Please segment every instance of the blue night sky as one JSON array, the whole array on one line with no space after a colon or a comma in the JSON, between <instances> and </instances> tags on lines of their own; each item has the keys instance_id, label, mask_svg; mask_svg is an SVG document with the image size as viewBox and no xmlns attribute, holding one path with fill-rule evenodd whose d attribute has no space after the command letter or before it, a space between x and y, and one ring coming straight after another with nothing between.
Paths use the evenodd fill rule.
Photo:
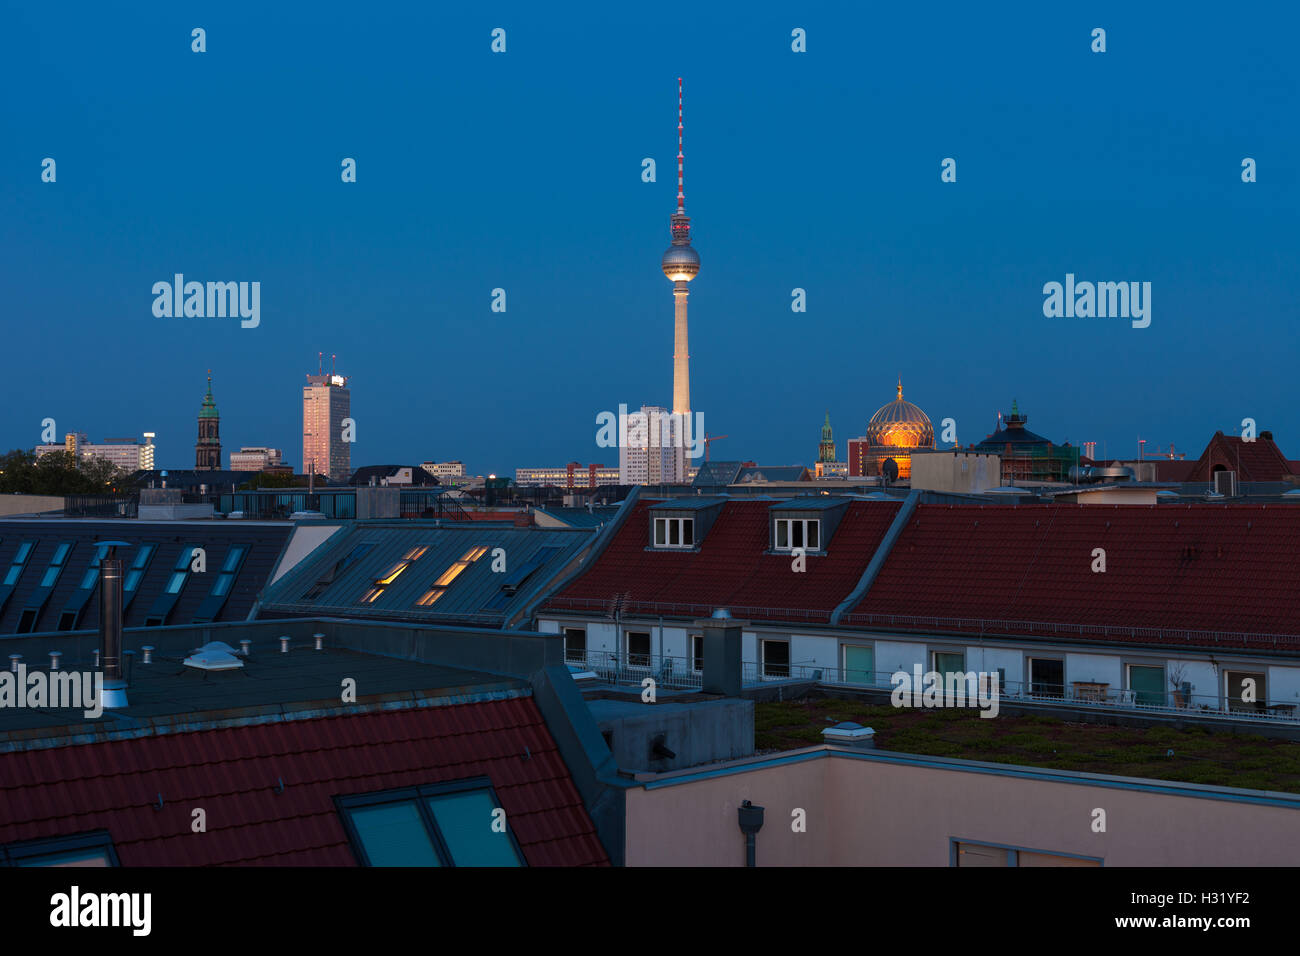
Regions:
<instances>
[{"instance_id":1,"label":"blue night sky","mask_svg":"<svg viewBox=\"0 0 1300 956\"><path fill-rule=\"evenodd\" d=\"M350 379L357 436L352 465L461 458L473 473L618 458L595 444L597 412L671 401L672 291L659 269L673 206L677 76L685 78L686 196L702 267L690 295L693 406L720 441L713 457L811 464L827 408L839 451L894 394L895 377L935 423L952 416L962 444L982 439L1016 397L1033 430L1058 441L1104 443L1111 457L1174 443L1195 458L1215 429L1235 430L1248 415L1300 459L1300 413L1294 395L1300 152L1295 13L1262 6L1097 4L748 4L726 12L708 4L462 5L145 3L58 6L5 2L0 22L0 307L4 318L2 448L36 445L43 417L95 439L158 432L159 467L192 467L196 416L211 367L225 450L272 444L301 465L301 388L323 350ZM1120 318L1044 318L1042 285L1070 273L1091 281L1150 281L1153 322L1143 330ZM244 330L235 318L155 318L151 286L180 272L192 280L261 282L261 326ZM343 156L357 159L358 183L339 181ZM957 159L957 183L940 183L942 158ZM807 314L791 313L792 288L807 289ZM194 26L206 28L208 53L190 52ZM1258 161L1258 183L1241 182L1242 158ZM1092 28L1106 28L1107 53L1090 52ZM657 160L658 182L641 182L641 158ZM492 28L507 30L507 53L490 52ZM39 181L45 156L57 160L57 183ZM508 312L490 311L492 288L506 289ZM806 29L808 53L790 51L793 28Z\"/></svg>"}]
</instances>

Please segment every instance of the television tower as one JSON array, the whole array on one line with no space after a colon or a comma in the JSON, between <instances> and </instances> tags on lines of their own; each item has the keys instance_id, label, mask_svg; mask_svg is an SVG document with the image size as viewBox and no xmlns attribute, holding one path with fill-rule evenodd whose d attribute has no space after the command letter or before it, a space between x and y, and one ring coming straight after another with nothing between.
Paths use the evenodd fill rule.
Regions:
<instances>
[{"instance_id":1,"label":"television tower","mask_svg":"<svg viewBox=\"0 0 1300 956\"><path fill-rule=\"evenodd\" d=\"M682 94L682 80L679 76L678 152L677 156L678 176L677 209L670 219L671 245L663 255L661 264L664 274L673 282L675 324L674 351L673 413L686 415L685 423L690 421L690 394L687 309L688 283L699 273L700 257L690 244L690 220L685 211L684 204Z\"/></svg>"}]
</instances>

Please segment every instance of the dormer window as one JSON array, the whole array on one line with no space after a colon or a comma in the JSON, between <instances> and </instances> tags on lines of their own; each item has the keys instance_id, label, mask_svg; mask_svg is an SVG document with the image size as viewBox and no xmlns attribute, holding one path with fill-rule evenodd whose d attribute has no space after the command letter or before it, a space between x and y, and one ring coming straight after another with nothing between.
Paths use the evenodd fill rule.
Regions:
<instances>
[{"instance_id":1,"label":"dormer window","mask_svg":"<svg viewBox=\"0 0 1300 956\"><path fill-rule=\"evenodd\" d=\"M654 517L654 544L656 548L693 548L695 543L694 519L689 517Z\"/></svg>"},{"instance_id":2,"label":"dormer window","mask_svg":"<svg viewBox=\"0 0 1300 956\"><path fill-rule=\"evenodd\" d=\"M788 552L800 548L810 551L817 551L821 549L820 519L810 518L775 518L775 533L774 550Z\"/></svg>"}]
</instances>

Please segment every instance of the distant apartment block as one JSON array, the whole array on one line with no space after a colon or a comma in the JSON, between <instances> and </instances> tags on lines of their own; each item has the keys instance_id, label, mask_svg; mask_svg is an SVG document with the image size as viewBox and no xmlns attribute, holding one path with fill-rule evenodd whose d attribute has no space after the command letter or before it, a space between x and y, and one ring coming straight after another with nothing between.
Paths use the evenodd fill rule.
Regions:
<instances>
[{"instance_id":1,"label":"distant apartment block","mask_svg":"<svg viewBox=\"0 0 1300 956\"><path fill-rule=\"evenodd\" d=\"M261 471L273 466L283 465L282 450L261 446L245 447L240 448L238 452L232 452L230 456L230 471Z\"/></svg>"},{"instance_id":2,"label":"distant apartment block","mask_svg":"<svg viewBox=\"0 0 1300 956\"><path fill-rule=\"evenodd\" d=\"M109 438L98 444L90 443L84 433L68 433L63 444L50 443L36 446L33 452L38 459L48 454L56 452L69 452L79 459L98 458L109 462L127 473L154 468L156 446L154 444L155 432L145 432L142 440L123 438Z\"/></svg>"},{"instance_id":3,"label":"distant apartment block","mask_svg":"<svg viewBox=\"0 0 1300 956\"><path fill-rule=\"evenodd\" d=\"M569 488L595 488L620 484L620 469L594 463L585 466L577 462L570 462L567 466L534 468L520 468L516 470L515 485L522 487L532 487L551 486Z\"/></svg>"},{"instance_id":4,"label":"distant apartment block","mask_svg":"<svg viewBox=\"0 0 1300 956\"><path fill-rule=\"evenodd\" d=\"M303 388L303 473L312 472L339 481L347 480L351 474L350 459L351 442L343 439L344 420L350 416L350 393L345 375L331 374L307 375L308 385Z\"/></svg>"},{"instance_id":5,"label":"distant apartment block","mask_svg":"<svg viewBox=\"0 0 1300 956\"><path fill-rule=\"evenodd\" d=\"M642 406L638 412L628 412L625 422L620 422L619 473L622 484L650 484L683 483L692 479L688 444L691 436L683 434L683 419L658 406Z\"/></svg>"},{"instance_id":6,"label":"distant apartment block","mask_svg":"<svg viewBox=\"0 0 1300 956\"><path fill-rule=\"evenodd\" d=\"M421 467L430 474L440 479L466 477L465 463L457 460L443 462L427 461L421 463Z\"/></svg>"}]
</instances>

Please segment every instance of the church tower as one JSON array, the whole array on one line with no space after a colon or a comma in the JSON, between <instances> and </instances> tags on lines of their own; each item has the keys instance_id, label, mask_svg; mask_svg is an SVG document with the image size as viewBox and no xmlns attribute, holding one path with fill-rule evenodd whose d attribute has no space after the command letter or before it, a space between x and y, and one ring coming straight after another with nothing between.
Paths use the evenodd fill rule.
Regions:
<instances>
[{"instance_id":1,"label":"church tower","mask_svg":"<svg viewBox=\"0 0 1300 956\"><path fill-rule=\"evenodd\" d=\"M821 433L821 440L819 446L819 452L817 460L820 463L836 463L835 450L831 425L829 421L829 412L827 411Z\"/></svg>"},{"instance_id":2,"label":"church tower","mask_svg":"<svg viewBox=\"0 0 1300 956\"><path fill-rule=\"evenodd\" d=\"M208 369L208 388L198 416L198 438L195 448L195 470L221 470L221 446L219 436L219 427L220 417L213 398L211 387L211 371Z\"/></svg>"}]
</instances>

